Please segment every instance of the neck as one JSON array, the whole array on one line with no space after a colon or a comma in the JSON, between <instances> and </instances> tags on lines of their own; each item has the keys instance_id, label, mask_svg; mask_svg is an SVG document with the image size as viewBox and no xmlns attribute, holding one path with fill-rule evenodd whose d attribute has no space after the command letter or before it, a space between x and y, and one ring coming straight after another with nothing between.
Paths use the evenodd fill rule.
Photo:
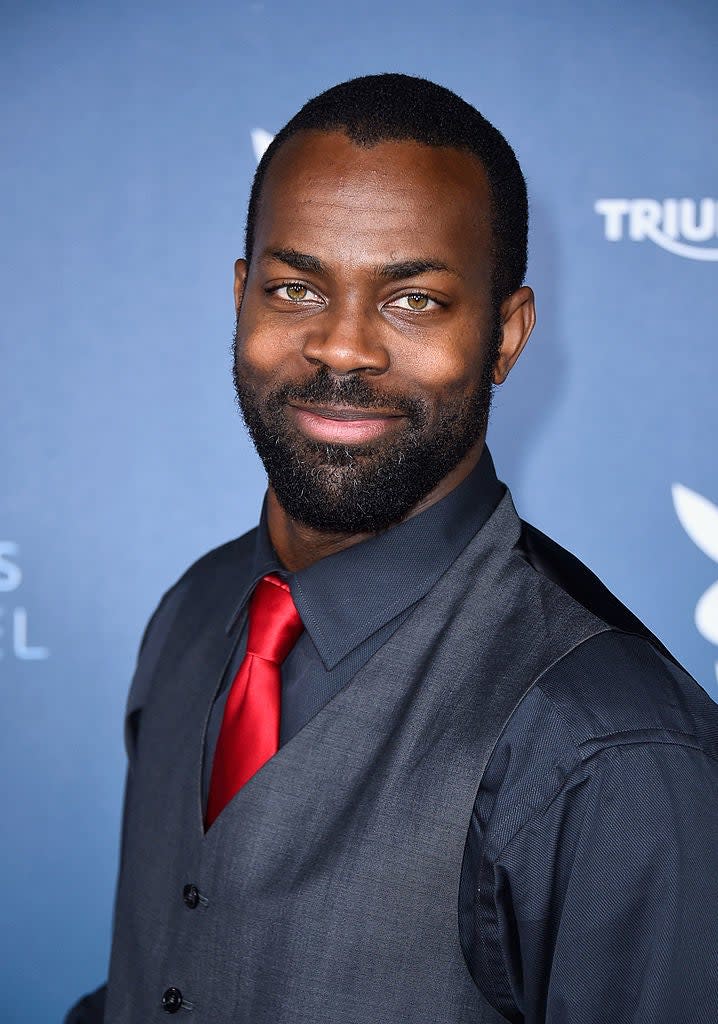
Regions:
<instances>
[{"instance_id":1,"label":"neck","mask_svg":"<svg viewBox=\"0 0 718 1024\"><path fill-rule=\"evenodd\" d=\"M289 517L280 504L271 485L268 490L267 511L267 523L271 542L282 564L291 572L299 571L330 555L346 549L375 535L371 533L340 533L319 531ZM484 447L483 435L450 473L446 476L403 517L402 521L413 517L441 500L463 481L478 463Z\"/></svg>"}]
</instances>

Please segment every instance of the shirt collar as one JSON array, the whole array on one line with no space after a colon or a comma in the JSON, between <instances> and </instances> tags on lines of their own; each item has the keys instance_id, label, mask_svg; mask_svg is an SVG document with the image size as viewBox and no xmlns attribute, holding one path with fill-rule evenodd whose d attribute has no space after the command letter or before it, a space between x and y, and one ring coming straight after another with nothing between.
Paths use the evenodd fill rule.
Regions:
<instances>
[{"instance_id":1,"label":"shirt collar","mask_svg":"<svg viewBox=\"0 0 718 1024\"><path fill-rule=\"evenodd\" d=\"M304 624L326 668L330 670L357 646L424 596L484 524L503 496L506 487L497 479L490 452L485 447L479 462L466 479L441 500L418 514L364 541L329 556L292 575L284 569L272 547L267 528L265 502L257 534L254 569L228 627L228 631L238 622L253 588L266 573L274 572L288 580L295 603Z\"/></svg>"}]
</instances>

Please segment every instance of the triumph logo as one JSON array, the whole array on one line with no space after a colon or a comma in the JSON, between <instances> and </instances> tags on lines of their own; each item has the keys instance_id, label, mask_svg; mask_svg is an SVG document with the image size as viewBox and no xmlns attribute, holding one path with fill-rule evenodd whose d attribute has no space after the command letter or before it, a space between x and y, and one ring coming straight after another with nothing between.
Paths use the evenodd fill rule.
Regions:
<instances>
[{"instance_id":1,"label":"triumph logo","mask_svg":"<svg viewBox=\"0 0 718 1024\"><path fill-rule=\"evenodd\" d=\"M606 239L613 242L622 241L626 236L632 241L640 242L647 240L676 255L690 259L706 261L718 261L718 247L706 244L718 237L718 199L704 198L697 201L689 198L659 200L646 198L627 199L605 198L597 200L594 206L595 212L604 217L604 234Z\"/></svg>"},{"instance_id":2,"label":"triumph logo","mask_svg":"<svg viewBox=\"0 0 718 1024\"><path fill-rule=\"evenodd\" d=\"M674 484L672 488L673 502L679 521L690 538L702 552L718 564L718 508L710 500L680 484ZM718 645L718 581L710 586L700 598L695 609L695 624L701 635L710 642ZM715 667L718 679L718 660Z\"/></svg>"}]
</instances>

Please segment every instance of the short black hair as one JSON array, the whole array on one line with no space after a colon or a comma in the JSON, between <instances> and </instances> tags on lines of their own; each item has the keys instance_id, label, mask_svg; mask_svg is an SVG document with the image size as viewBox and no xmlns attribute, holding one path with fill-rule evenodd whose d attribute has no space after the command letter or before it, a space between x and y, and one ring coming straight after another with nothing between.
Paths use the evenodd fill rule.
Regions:
<instances>
[{"instance_id":1,"label":"short black hair","mask_svg":"<svg viewBox=\"0 0 718 1024\"><path fill-rule=\"evenodd\" d=\"M287 140L301 131L343 132L358 146L372 146L382 142L410 140L432 146L457 148L474 154L483 165L489 182L492 207L493 266L492 293L495 306L524 283L527 260L528 204L525 180L514 151L501 133L476 109L449 89L422 78L395 73L359 77L334 86L307 102L276 135L259 162L250 194L245 234L245 257L249 264L252 256L256 221L264 179L272 158Z\"/></svg>"}]
</instances>

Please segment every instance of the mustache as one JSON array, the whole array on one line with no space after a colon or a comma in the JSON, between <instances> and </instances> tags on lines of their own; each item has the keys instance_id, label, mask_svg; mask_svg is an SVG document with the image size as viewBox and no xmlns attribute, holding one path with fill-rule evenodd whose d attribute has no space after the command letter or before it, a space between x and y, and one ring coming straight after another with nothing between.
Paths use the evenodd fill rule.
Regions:
<instances>
[{"instance_id":1,"label":"mustache","mask_svg":"<svg viewBox=\"0 0 718 1024\"><path fill-rule=\"evenodd\" d=\"M267 402L277 409L290 401L328 406L335 405L349 405L356 408L373 409L394 409L403 414L412 422L423 423L427 414L425 402L395 391L379 390L364 377L359 374L337 377L325 366L320 366L312 378L301 383L288 383L274 391Z\"/></svg>"}]
</instances>

